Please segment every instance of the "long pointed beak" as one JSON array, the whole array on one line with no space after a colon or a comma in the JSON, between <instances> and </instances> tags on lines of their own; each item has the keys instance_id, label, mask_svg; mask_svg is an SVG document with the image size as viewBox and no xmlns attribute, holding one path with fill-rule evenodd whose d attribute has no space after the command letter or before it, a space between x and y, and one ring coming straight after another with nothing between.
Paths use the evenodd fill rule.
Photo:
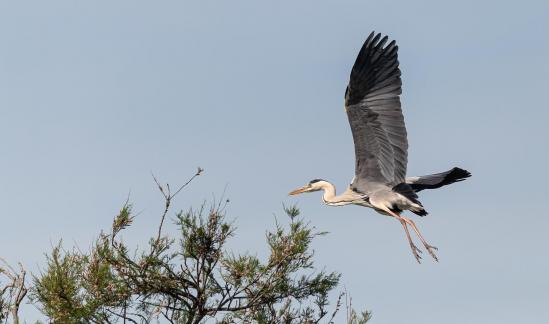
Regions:
<instances>
[{"instance_id":1,"label":"long pointed beak","mask_svg":"<svg viewBox=\"0 0 549 324\"><path fill-rule=\"evenodd\" d=\"M300 188L299 188L290 192L288 195L296 195L301 193L306 192L307 188L308 187L302 187Z\"/></svg>"}]
</instances>

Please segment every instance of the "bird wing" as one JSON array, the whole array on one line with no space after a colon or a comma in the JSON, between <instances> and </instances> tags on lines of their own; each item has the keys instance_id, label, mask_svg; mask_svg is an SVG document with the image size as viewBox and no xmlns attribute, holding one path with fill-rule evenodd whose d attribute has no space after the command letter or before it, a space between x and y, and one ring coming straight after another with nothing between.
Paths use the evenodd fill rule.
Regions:
<instances>
[{"instance_id":1,"label":"bird wing","mask_svg":"<svg viewBox=\"0 0 549 324\"><path fill-rule=\"evenodd\" d=\"M353 66L345 95L345 106L351 128L354 141L356 162L355 176L352 186L366 193L373 183L379 183L393 186L404 182L406 173L408 144L406 130L399 96L401 92L401 73L397 56L398 47L394 40L385 46L388 40L387 36L381 38L381 34L376 35L372 32L363 45Z\"/></svg>"},{"instance_id":2,"label":"bird wing","mask_svg":"<svg viewBox=\"0 0 549 324\"><path fill-rule=\"evenodd\" d=\"M456 167L455 167L448 171L435 174L428 175L415 177L410 177L406 178L406 183L416 192L426 189L435 189L456 182L462 181L471 176L471 173L466 170Z\"/></svg>"}]
</instances>

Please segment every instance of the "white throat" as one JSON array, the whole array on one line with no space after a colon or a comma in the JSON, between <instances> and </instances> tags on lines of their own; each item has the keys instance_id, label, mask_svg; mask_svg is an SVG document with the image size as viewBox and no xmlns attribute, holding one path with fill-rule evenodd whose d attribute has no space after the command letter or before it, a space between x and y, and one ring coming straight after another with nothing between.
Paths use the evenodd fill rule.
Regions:
<instances>
[{"instance_id":1,"label":"white throat","mask_svg":"<svg viewBox=\"0 0 549 324\"><path fill-rule=\"evenodd\" d=\"M331 206L340 206L350 204L352 203L352 201L345 199L344 195L336 196L336 189L334 185L326 181L322 180L314 184L317 186L322 190L323 190L323 194L322 199L324 204Z\"/></svg>"}]
</instances>

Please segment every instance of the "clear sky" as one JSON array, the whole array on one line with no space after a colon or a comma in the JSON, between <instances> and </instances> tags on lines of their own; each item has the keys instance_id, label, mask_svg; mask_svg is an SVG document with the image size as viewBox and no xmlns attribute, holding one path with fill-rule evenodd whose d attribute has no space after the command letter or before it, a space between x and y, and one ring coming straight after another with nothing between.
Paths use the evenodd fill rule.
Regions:
<instances>
[{"instance_id":1,"label":"clear sky","mask_svg":"<svg viewBox=\"0 0 549 324\"><path fill-rule=\"evenodd\" d=\"M549 219L546 214L548 145L549 1L251 1L49 1L1 1L0 11L0 255L13 263L20 261L35 273L45 263L43 254L62 237L66 245L87 248L100 230L108 227L130 191L136 210L141 212L126 239L136 242L146 240L153 232L163 205L149 172L176 186L188 178L199 164L206 172L180 197L176 208L185 208L221 195L225 187L229 199L228 218L234 218L239 231L230 248L265 255L264 234L282 214L281 203L298 202L304 217L320 230L331 232L314 244L318 266L343 273L342 284L352 294L355 307L373 310L373 323L463 324L468 323L547 323L549 319ZM403 79L402 103L409 134L409 175L428 174L460 166L474 173L470 180L435 191L422 192L421 199L430 215L416 220L427 239L439 248L440 264L427 258L418 266L411 254L400 224L371 210L354 206L338 208L321 205L319 193L290 198L286 193L314 178L324 178L344 189L354 174L353 143L343 107L343 96L349 72L362 42L373 29L397 39ZM21 315L30 321L38 317L38 313L27 305Z\"/></svg>"}]
</instances>

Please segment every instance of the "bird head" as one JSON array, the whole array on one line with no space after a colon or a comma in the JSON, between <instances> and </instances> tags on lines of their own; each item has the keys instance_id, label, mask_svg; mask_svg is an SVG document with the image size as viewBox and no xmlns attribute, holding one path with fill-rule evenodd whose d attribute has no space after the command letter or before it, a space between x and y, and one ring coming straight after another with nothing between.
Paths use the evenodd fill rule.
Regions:
<instances>
[{"instance_id":1,"label":"bird head","mask_svg":"<svg viewBox=\"0 0 549 324\"><path fill-rule=\"evenodd\" d=\"M297 189L290 192L289 195L297 195L302 193L318 191L322 189L322 183L326 181L319 179L314 179L302 187Z\"/></svg>"}]
</instances>

